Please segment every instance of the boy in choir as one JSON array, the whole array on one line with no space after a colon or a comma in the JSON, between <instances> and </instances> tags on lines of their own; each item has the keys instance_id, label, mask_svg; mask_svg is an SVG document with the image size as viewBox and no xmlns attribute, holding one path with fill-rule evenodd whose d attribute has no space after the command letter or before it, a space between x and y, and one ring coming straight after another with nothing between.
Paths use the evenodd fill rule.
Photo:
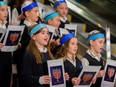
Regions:
<instances>
[{"instance_id":1,"label":"boy in choir","mask_svg":"<svg viewBox=\"0 0 116 87\"><path fill-rule=\"evenodd\" d=\"M105 66L103 59L101 58L102 56L101 55L102 49L103 51L105 41L105 37L103 33L99 33L101 32L97 30L94 30L90 32L88 36L89 48L86 52L86 54L85 54L83 59L82 57L82 62L83 66L90 66L88 65L95 66L101 66L101 70L99 72L97 76L98 77L95 84L92 84L91 87L101 87L101 83L102 77L103 77L105 73L104 68L104 64Z\"/></svg>"}]
</instances>

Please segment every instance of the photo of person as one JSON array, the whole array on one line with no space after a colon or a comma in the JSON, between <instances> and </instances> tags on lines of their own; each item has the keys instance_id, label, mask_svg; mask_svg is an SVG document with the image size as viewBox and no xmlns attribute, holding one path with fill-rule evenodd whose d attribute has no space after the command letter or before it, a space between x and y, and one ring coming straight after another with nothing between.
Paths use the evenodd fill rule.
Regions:
<instances>
[{"instance_id":1,"label":"photo of person","mask_svg":"<svg viewBox=\"0 0 116 87\"><path fill-rule=\"evenodd\" d=\"M116 67L111 65L107 65L105 77L104 79L105 81L114 82L115 75L116 69Z\"/></svg>"},{"instance_id":2,"label":"photo of person","mask_svg":"<svg viewBox=\"0 0 116 87\"><path fill-rule=\"evenodd\" d=\"M64 83L64 79L63 74L62 66L52 66L51 68L50 66L51 77L52 81L52 85L64 84L62 83Z\"/></svg>"},{"instance_id":3,"label":"photo of person","mask_svg":"<svg viewBox=\"0 0 116 87\"><path fill-rule=\"evenodd\" d=\"M21 31L9 31L9 33L7 37L6 44L4 45L9 46L13 46L18 44L21 33Z\"/></svg>"},{"instance_id":4,"label":"photo of person","mask_svg":"<svg viewBox=\"0 0 116 87\"><path fill-rule=\"evenodd\" d=\"M79 85L90 85L91 82L96 73L97 72L83 72L82 76L81 77L81 81Z\"/></svg>"}]
</instances>

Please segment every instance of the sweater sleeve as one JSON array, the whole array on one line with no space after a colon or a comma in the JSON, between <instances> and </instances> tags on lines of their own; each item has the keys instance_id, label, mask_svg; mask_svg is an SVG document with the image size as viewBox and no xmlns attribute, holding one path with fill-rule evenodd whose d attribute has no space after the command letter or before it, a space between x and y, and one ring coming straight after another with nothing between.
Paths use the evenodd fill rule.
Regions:
<instances>
[{"instance_id":1,"label":"sweater sleeve","mask_svg":"<svg viewBox=\"0 0 116 87\"><path fill-rule=\"evenodd\" d=\"M33 57L32 53L26 53L24 57L24 59L22 67L22 75L21 73L22 85L25 86L29 87L32 86L38 86L42 84L39 84L39 80L40 76L34 76L32 70L33 72L33 65L35 61L34 60L34 55Z\"/></svg>"}]
</instances>

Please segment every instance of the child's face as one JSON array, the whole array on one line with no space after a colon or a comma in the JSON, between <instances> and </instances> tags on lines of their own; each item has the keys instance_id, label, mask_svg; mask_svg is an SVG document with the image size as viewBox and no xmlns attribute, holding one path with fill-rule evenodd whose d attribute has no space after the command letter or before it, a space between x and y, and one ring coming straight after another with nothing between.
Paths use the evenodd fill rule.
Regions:
<instances>
[{"instance_id":1,"label":"child's face","mask_svg":"<svg viewBox=\"0 0 116 87\"><path fill-rule=\"evenodd\" d=\"M61 15L59 16L63 17L67 16L68 12L68 8L66 3L63 3L59 5L56 9L56 11Z\"/></svg>"},{"instance_id":2,"label":"child's face","mask_svg":"<svg viewBox=\"0 0 116 87\"><path fill-rule=\"evenodd\" d=\"M78 42L77 38L72 38L71 40L70 38L69 44L67 50L67 54L74 55L77 53L78 47Z\"/></svg>"},{"instance_id":3,"label":"child's face","mask_svg":"<svg viewBox=\"0 0 116 87\"><path fill-rule=\"evenodd\" d=\"M27 11L26 17L28 17L28 18L31 22L35 22L38 21L39 15L38 16L39 12L39 8L37 7L34 8L29 11Z\"/></svg>"},{"instance_id":4,"label":"child's face","mask_svg":"<svg viewBox=\"0 0 116 87\"><path fill-rule=\"evenodd\" d=\"M104 44L105 40L104 38L100 38L94 41L91 40L90 43L91 47L96 54L97 52L97 54L102 52L103 48L104 48Z\"/></svg>"},{"instance_id":5,"label":"child's face","mask_svg":"<svg viewBox=\"0 0 116 87\"><path fill-rule=\"evenodd\" d=\"M0 19L1 21L5 21L7 19L8 13L8 6L1 6L0 9Z\"/></svg>"},{"instance_id":6,"label":"child's face","mask_svg":"<svg viewBox=\"0 0 116 87\"><path fill-rule=\"evenodd\" d=\"M48 24L55 27L57 30L59 28L60 24L60 17L58 16L50 20L48 20Z\"/></svg>"},{"instance_id":7,"label":"child's face","mask_svg":"<svg viewBox=\"0 0 116 87\"><path fill-rule=\"evenodd\" d=\"M48 44L48 42L50 38L49 32L47 28L43 28L38 34L34 35L33 34L33 38L32 36L33 40L35 40L36 45L39 47L43 47Z\"/></svg>"}]
</instances>

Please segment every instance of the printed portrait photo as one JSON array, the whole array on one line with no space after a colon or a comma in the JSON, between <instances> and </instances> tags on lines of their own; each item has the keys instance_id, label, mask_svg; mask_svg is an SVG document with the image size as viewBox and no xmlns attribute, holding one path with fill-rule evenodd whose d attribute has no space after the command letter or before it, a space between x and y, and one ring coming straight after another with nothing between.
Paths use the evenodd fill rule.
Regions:
<instances>
[{"instance_id":1,"label":"printed portrait photo","mask_svg":"<svg viewBox=\"0 0 116 87\"><path fill-rule=\"evenodd\" d=\"M96 73L97 72L83 72L82 76L81 77L81 81L79 85L90 85L91 82Z\"/></svg>"},{"instance_id":2,"label":"printed portrait photo","mask_svg":"<svg viewBox=\"0 0 116 87\"><path fill-rule=\"evenodd\" d=\"M116 66L108 65L107 64L106 73L104 79L104 81L114 82L116 70Z\"/></svg>"},{"instance_id":3,"label":"printed portrait photo","mask_svg":"<svg viewBox=\"0 0 116 87\"><path fill-rule=\"evenodd\" d=\"M52 85L64 84L62 83L64 83L64 79L63 74L62 66L52 66L54 67L50 67L51 78L52 80Z\"/></svg>"}]
</instances>

